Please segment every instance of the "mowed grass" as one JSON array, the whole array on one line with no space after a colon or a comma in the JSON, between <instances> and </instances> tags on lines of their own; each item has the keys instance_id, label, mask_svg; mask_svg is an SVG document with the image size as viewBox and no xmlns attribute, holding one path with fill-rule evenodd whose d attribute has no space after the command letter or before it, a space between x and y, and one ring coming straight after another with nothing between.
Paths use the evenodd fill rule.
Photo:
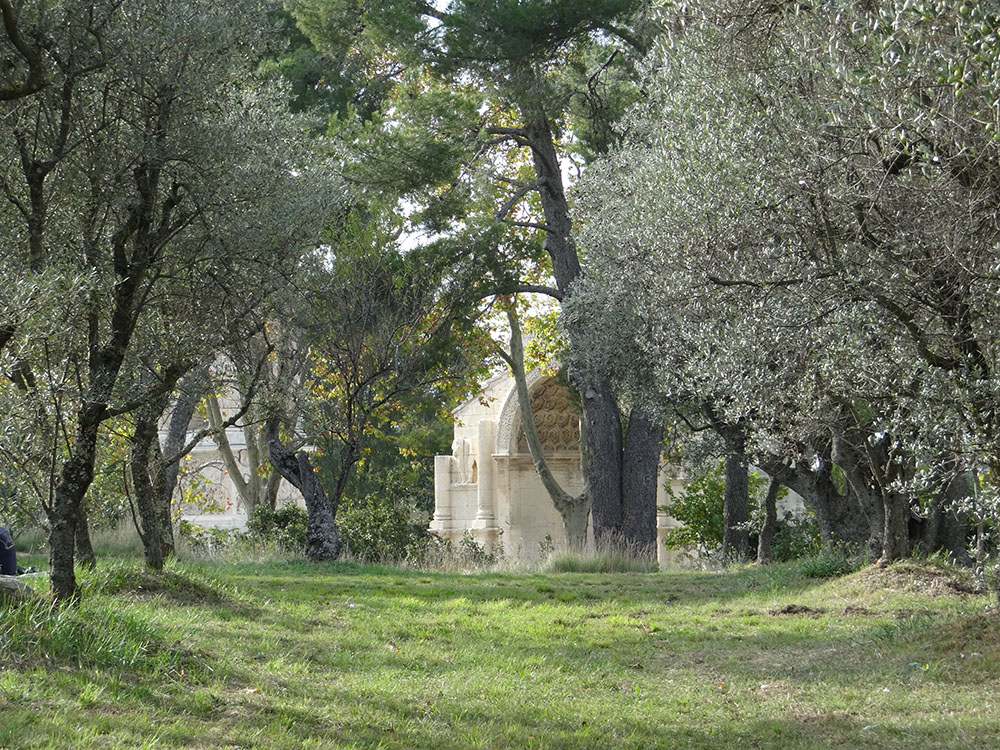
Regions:
<instances>
[{"instance_id":1,"label":"mowed grass","mask_svg":"<svg viewBox=\"0 0 1000 750\"><path fill-rule=\"evenodd\" d=\"M43 607L0 613L0 748L969 748L1000 747L1000 618L985 596L967 593L968 579L949 568L916 562L886 571L865 570L832 581L805 578L796 564L726 571L616 574L438 574L350 564L316 565L296 562L175 566L160 576L145 573L137 563L106 563L84 577L85 597L79 608L53 613Z\"/></svg>"}]
</instances>

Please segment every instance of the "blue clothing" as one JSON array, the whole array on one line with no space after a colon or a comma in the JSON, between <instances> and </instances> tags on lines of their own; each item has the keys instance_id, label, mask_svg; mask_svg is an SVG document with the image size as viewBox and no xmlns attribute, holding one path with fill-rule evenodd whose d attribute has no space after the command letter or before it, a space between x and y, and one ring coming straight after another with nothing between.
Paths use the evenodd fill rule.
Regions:
<instances>
[{"instance_id":1,"label":"blue clothing","mask_svg":"<svg viewBox=\"0 0 1000 750\"><path fill-rule=\"evenodd\" d=\"M0 526L0 575L18 575L18 568L16 560L16 553L13 541L9 533L4 527Z\"/></svg>"}]
</instances>

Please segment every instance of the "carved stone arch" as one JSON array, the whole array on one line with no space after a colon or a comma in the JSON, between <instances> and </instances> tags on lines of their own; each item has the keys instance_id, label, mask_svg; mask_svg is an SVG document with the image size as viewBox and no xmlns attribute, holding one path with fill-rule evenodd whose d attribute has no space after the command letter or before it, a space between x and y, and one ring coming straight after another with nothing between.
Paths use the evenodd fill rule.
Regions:
<instances>
[{"instance_id":1,"label":"carved stone arch","mask_svg":"<svg viewBox=\"0 0 1000 750\"><path fill-rule=\"evenodd\" d=\"M551 377L534 371L528 375L528 386L538 434L546 455L577 452L579 448L580 433L579 416L572 407L566 389ZM497 444L499 450L508 454L527 455L529 451L520 424L521 417L515 389L508 396L501 413Z\"/></svg>"},{"instance_id":2,"label":"carved stone arch","mask_svg":"<svg viewBox=\"0 0 1000 750\"><path fill-rule=\"evenodd\" d=\"M518 452L517 442L520 431L520 411L517 394L516 387L512 380L511 387L503 403L497 425L497 453L503 455L512 455ZM526 378L528 389L530 394L537 383L547 377L537 369L527 373Z\"/></svg>"}]
</instances>

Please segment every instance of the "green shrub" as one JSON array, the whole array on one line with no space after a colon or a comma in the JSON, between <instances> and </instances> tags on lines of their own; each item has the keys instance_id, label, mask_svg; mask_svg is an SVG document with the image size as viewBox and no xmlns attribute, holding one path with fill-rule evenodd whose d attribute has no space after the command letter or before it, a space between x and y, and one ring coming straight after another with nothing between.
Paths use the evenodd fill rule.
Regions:
<instances>
[{"instance_id":1,"label":"green shrub","mask_svg":"<svg viewBox=\"0 0 1000 750\"><path fill-rule=\"evenodd\" d=\"M415 507L410 503L381 499L373 494L357 500L345 498L340 507L337 519L343 541L352 555L361 560L380 561L397 561L419 556L429 539L426 522L414 520Z\"/></svg>"},{"instance_id":2,"label":"green shrub","mask_svg":"<svg viewBox=\"0 0 1000 750\"><path fill-rule=\"evenodd\" d=\"M801 518L797 518L787 511L782 519L778 519L774 536L772 540L772 561L777 562L783 562L820 554L822 543L818 524L813 515L809 514ZM751 540L756 544L755 539Z\"/></svg>"},{"instance_id":3,"label":"green shrub","mask_svg":"<svg viewBox=\"0 0 1000 750\"><path fill-rule=\"evenodd\" d=\"M503 557L502 541L498 549L488 551L485 545L477 541L467 530L458 542L458 547L460 558L464 563L475 567L486 567L494 564Z\"/></svg>"},{"instance_id":4,"label":"green shrub","mask_svg":"<svg viewBox=\"0 0 1000 750\"><path fill-rule=\"evenodd\" d=\"M277 509L272 509L267 505L261 504L254 508L248 517L247 529L251 537L257 541L272 543L288 551L300 553L306 549L307 539L308 513L293 503L289 503Z\"/></svg>"},{"instance_id":5,"label":"green shrub","mask_svg":"<svg viewBox=\"0 0 1000 750\"><path fill-rule=\"evenodd\" d=\"M832 578L852 572L854 564L842 555L832 554L821 554L802 559L800 563L800 570L803 576L810 578Z\"/></svg>"},{"instance_id":6,"label":"green shrub","mask_svg":"<svg viewBox=\"0 0 1000 750\"><path fill-rule=\"evenodd\" d=\"M721 550L724 529L723 502L725 483L722 473L717 469L700 476L685 484L683 492L678 494L668 484L666 488L669 499L668 503L663 509L684 526L668 530L664 536L664 544L667 549L676 550L702 549L709 554Z\"/></svg>"},{"instance_id":7,"label":"green shrub","mask_svg":"<svg viewBox=\"0 0 1000 750\"><path fill-rule=\"evenodd\" d=\"M237 529L226 529L214 527L203 527L183 519L178 522L178 534L193 550L206 550L215 552L225 550L246 539L245 533Z\"/></svg>"}]
</instances>

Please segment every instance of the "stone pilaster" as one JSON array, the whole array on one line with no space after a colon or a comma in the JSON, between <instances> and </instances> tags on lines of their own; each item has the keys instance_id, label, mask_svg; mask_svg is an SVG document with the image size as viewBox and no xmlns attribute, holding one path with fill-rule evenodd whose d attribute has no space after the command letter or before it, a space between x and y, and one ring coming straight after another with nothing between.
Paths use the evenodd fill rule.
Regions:
<instances>
[{"instance_id":1,"label":"stone pilaster","mask_svg":"<svg viewBox=\"0 0 1000 750\"><path fill-rule=\"evenodd\" d=\"M435 512L429 528L433 531L444 531L452 528L453 522L452 509L451 486L453 458L447 455L437 455L434 460L434 484Z\"/></svg>"},{"instance_id":2,"label":"stone pilaster","mask_svg":"<svg viewBox=\"0 0 1000 750\"><path fill-rule=\"evenodd\" d=\"M477 514L472 528L494 528L496 524L495 496L496 492L495 469L493 455L496 445L496 423L491 420L484 419L477 424L477 465L478 473L477 496Z\"/></svg>"}]
</instances>

